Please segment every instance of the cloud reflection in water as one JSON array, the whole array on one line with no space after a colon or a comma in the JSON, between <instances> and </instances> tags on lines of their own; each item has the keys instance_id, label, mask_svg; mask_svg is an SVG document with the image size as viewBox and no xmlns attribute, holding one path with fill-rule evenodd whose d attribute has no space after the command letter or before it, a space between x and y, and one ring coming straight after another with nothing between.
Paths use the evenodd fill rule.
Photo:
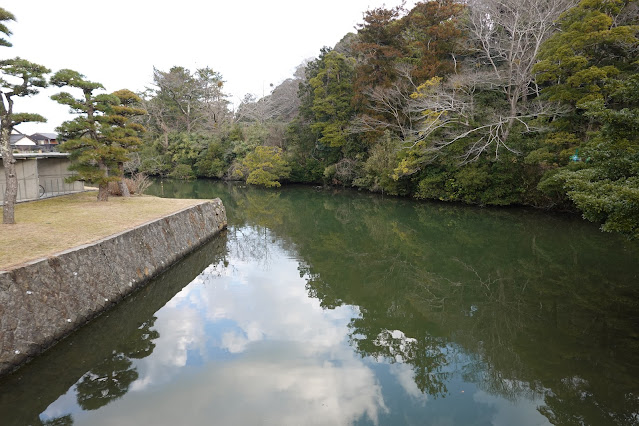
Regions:
<instances>
[{"instance_id":1,"label":"cloud reflection in water","mask_svg":"<svg viewBox=\"0 0 639 426\"><path fill-rule=\"evenodd\" d=\"M352 350L347 341L349 320L358 313L356 308L344 306L333 310L322 310L318 300L309 298L295 260L267 236L263 241L269 244L269 263L277 263L277 269L230 251L228 269L221 264L211 266L156 313L155 326L160 335L152 355L135 363L139 376L124 397L94 412L74 414L75 423L108 424L208 424L212 419L221 424L350 424L364 416L376 424L380 413L387 412L379 384L373 372ZM245 228L247 243L256 236Z\"/></svg>"}]
</instances>

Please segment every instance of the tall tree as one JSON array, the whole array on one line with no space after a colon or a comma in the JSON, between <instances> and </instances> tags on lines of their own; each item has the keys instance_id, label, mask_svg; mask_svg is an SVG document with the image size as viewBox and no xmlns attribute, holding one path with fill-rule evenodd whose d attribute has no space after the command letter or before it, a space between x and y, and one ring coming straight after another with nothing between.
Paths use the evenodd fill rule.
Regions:
<instances>
[{"instance_id":1,"label":"tall tree","mask_svg":"<svg viewBox=\"0 0 639 426\"><path fill-rule=\"evenodd\" d=\"M507 108L495 132L496 136L493 140L494 145L505 145L514 124L518 121L517 117L528 115L531 106L526 104L527 99L538 96L538 89L534 83L533 67L538 61L537 56L543 42L549 38L557 28L556 21L560 15L575 4L575 0L477 0L470 4L470 17L468 25L471 38L470 50L475 52L478 63L493 75L494 81L500 82L498 89L503 95L507 103ZM532 113L538 114L539 110Z\"/></svg>"},{"instance_id":2,"label":"tall tree","mask_svg":"<svg viewBox=\"0 0 639 426\"><path fill-rule=\"evenodd\" d=\"M114 144L124 149L128 155L129 154L137 151L142 142L140 134L145 132L145 128L140 124L132 120L136 117L146 114L145 110L140 108L141 98L126 88L112 93L120 101L116 104L111 106L107 110L102 123L101 132L108 144ZM124 161L118 161L118 171L120 178L118 183L121 195L125 197L131 196L124 179Z\"/></svg>"},{"instance_id":3,"label":"tall tree","mask_svg":"<svg viewBox=\"0 0 639 426\"><path fill-rule=\"evenodd\" d=\"M311 108L314 115L314 122L311 126L312 130L317 133L319 142L331 147L343 147L348 141L349 137L348 126L353 113L350 104L353 93L353 77L354 61L335 51L332 51L323 56L316 76L310 79L309 83L313 90L313 104Z\"/></svg>"},{"instance_id":4,"label":"tall tree","mask_svg":"<svg viewBox=\"0 0 639 426\"><path fill-rule=\"evenodd\" d=\"M154 83L157 88L149 91L148 95L163 106L159 108L164 112L159 120L173 132L184 132L191 133L199 130L210 131L217 129L222 124L230 120L227 97L223 90L224 83L221 74L208 67L199 69L194 73L184 67L174 66L167 72L154 68Z\"/></svg>"},{"instance_id":5,"label":"tall tree","mask_svg":"<svg viewBox=\"0 0 639 426\"><path fill-rule=\"evenodd\" d=\"M459 45L464 41L465 32L461 29L460 18L467 7L462 3L451 0L434 1L420 2L415 5L402 20L404 48L407 53L404 61L411 66L412 75L417 85L435 76L443 76L458 71L459 64L457 58L461 50Z\"/></svg>"},{"instance_id":6,"label":"tall tree","mask_svg":"<svg viewBox=\"0 0 639 426\"><path fill-rule=\"evenodd\" d=\"M637 1L615 0L586 0L563 15L559 22L561 30L543 45L540 54L541 61L535 68L539 74L538 81L545 85L544 92L549 98L571 108L567 120L558 120L565 131L556 133L550 141L571 142L581 149L580 153L573 148L572 160L559 169L549 171L540 185L543 189L564 191L589 221L602 223L602 230L622 233L632 238L639 238L639 64L637 60L639 49L639 26L637 22Z\"/></svg>"},{"instance_id":7,"label":"tall tree","mask_svg":"<svg viewBox=\"0 0 639 426\"><path fill-rule=\"evenodd\" d=\"M66 141L60 145L61 150L70 152L71 165L69 169L77 173L72 177L76 180L84 180L99 185L98 201L108 201L108 182L119 180L118 163L127 159L125 149L113 141L108 139L101 132L101 123L106 121L104 114L120 101L117 96L105 94L97 94L93 92L104 88L102 84L86 80L85 76L75 71L68 69L64 69L55 73L51 79L51 84L60 87L68 86L82 91L82 98L76 98L68 92L62 92L52 96L53 100L70 107L70 112L80 115L74 119L63 123L56 129Z\"/></svg>"},{"instance_id":8,"label":"tall tree","mask_svg":"<svg viewBox=\"0 0 639 426\"><path fill-rule=\"evenodd\" d=\"M438 76L421 84L414 96L415 101L411 109L421 115L420 135L414 145L421 154L421 161L426 164L435 156L446 155L446 151L453 152L461 164L478 160L482 154L490 154L496 162L504 151L513 156L521 154L521 148L516 144L522 139L519 135L532 134L540 129L534 120L549 115L549 104L541 101L533 72L541 46L556 30L556 19L573 4L575 0L475 0L468 3L468 14L464 29L467 35L463 60L464 69L450 77ZM422 166L407 168L414 171Z\"/></svg>"},{"instance_id":9,"label":"tall tree","mask_svg":"<svg viewBox=\"0 0 639 426\"><path fill-rule=\"evenodd\" d=\"M405 9L401 5L391 9L387 9L383 7L370 10L364 13L364 22L358 26L357 36L352 45L353 54L357 60L353 85L354 93L352 103L360 118L354 131L361 132L373 131L375 137L388 127L383 124L395 122L396 115L385 113L387 109L396 110L396 102L395 92L398 75L397 65L399 60L405 56L402 33L401 16L405 14ZM394 93L386 96L390 92ZM385 103L390 100L390 104Z\"/></svg>"},{"instance_id":10,"label":"tall tree","mask_svg":"<svg viewBox=\"0 0 639 426\"><path fill-rule=\"evenodd\" d=\"M463 34L460 28L459 19L465 7L451 0L418 2L408 13L401 6L391 9L378 8L367 12L353 44L353 49L358 59L355 84L355 103L359 114L352 128L357 132L371 132L380 136L383 131L389 130L404 140L414 137L415 126L414 117L410 107L410 96L422 82L430 78L450 74L457 69L457 53Z\"/></svg>"},{"instance_id":11,"label":"tall tree","mask_svg":"<svg viewBox=\"0 0 639 426\"><path fill-rule=\"evenodd\" d=\"M356 72L355 88L358 93L363 93L365 88L390 85L396 76L395 67L396 60L403 56L400 17L406 12L402 5L391 9L379 8L367 11L364 15L364 23L359 25L356 41L353 45L353 51L358 60L358 66Z\"/></svg>"},{"instance_id":12,"label":"tall tree","mask_svg":"<svg viewBox=\"0 0 639 426\"><path fill-rule=\"evenodd\" d=\"M185 131L189 133L193 130L194 124L198 120L196 104L200 95L198 85L196 80L188 69L182 67L174 66L167 73L154 68L154 82L158 89L155 93L156 98L168 107L168 120L173 131Z\"/></svg>"},{"instance_id":13,"label":"tall tree","mask_svg":"<svg viewBox=\"0 0 639 426\"><path fill-rule=\"evenodd\" d=\"M15 97L29 96L38 93L38 88L46 87L47 83L44 75L51 71L45 67L17 57L13 59L0 61L0 101L1 142L0 151L5 172L6 187L4 196L3 211L3 224L15 224L14 207L17 199L18 185L15 162L10 144L10 136L15 126L24 122L46 122L45 118L38 114L22 113L13 112ZM7 36L11 34L4 22L16 19L10 12L0 8L0 33ZM0 46L11 46L11 43L4 38L0 38Z\"/></svg>"},{"instance_id":14,"label":"tall tree","mask_svg":"<svg viewBox=\"0 0 639 426\"><path fill-rule=\"evenodd\" d=\"M199 101L200 126L205 130L210 131L215 131L232 118L227 107L231 103L227 100L227 96L223 91L224 83L222 75L209 67L197 69L195 74L200 96Z\"/></svg>"}]
</instances>

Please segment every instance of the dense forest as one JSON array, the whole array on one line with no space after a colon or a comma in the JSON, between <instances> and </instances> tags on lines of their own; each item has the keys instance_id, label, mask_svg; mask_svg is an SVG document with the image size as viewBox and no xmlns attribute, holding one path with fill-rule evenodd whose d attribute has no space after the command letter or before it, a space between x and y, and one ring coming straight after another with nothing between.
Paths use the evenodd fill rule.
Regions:
<instances>
[{"instance_id":1,"label":"dense forest","mask_svg":"<svg viewBox=\"0 0 639 426\"><path fill-rule=\"evenodd\" d=\"M235 180L270 187L288 182L347 186L393 195L485 205L526 205L548 209L581 212L586 219L602 224L602 229L639 238L639 25L639 1L627 0L475 0L462 2L443 0L417 3L414 7L377 8L364 12L361 24L333 47L324 47L316 58L302 62L293 76L274 87L262 99L249 95L234 109L224 91L224 76L208 67L193 71L177 65L168 70L153 69L153 85L137 97L128 95L128 103L117 98L96 100L94 111L102 111L111 134L121 132L130 161L123 165L122 152L112 153L109 168L113 176L124 171L184 179L203 177ZM66 125L61 134L77 135L77 127ZM123 146L106 132L111 147ZM58 78L59 86L71 84ZM126 106L130 114L120 114Z\"/></svg>"},{"instance_id":2,"label":"dense forest","mask_svg":"<svg viewBox=\"0 0 639 426\"><path fill-rule=\"evenodd\" d=\"M207 68L193 72L180 67L154 72L155 89L144 94L147 133L146 142L132 167L147 173L182 178L205 177L245 180L249 183L270 186L293 182L350 186L395 195L487 205L517 204L582 212L587 219L602 223L604 230L639 236L639 70L638 7L636 1L570 0L480 0L463 3L445 0L418 3L414 8L380 8L367 11L356 33L347 34L334 48L323 48L317 58L302 63L295 74L259 100L249 94L232 114L223 91L223 77Z\"/></svg>"}]
</instances>

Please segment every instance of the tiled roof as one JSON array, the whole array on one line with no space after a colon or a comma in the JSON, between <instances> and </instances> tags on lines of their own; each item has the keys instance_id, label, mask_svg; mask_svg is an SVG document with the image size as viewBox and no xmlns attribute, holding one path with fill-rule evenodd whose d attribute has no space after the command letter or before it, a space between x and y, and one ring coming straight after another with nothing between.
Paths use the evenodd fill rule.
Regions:
<instances>
[{"instance_id":1,"label":"tiled roof","mask_svg":"<svg viewBox=\"0 0 639 426\"><path fill-rule=\"evenodd\" d=\"M48 140L57 139L58 136L57 133L35 133L30 136L30 138L37 141L40 140Z\"/></svg>"},{"instance_id":2,"label":"tiled roof","mask_svg":"<svg viewBox=\"0 0 639 426\"><path fill-rule=\"evenodd\" d=\"M36 142L29 137L29 136L21 134L11 134L10 137L10 145L14 145L19 141L26 138L26 139L34 144L36 144Z\"/></svg>"}]
</instances>

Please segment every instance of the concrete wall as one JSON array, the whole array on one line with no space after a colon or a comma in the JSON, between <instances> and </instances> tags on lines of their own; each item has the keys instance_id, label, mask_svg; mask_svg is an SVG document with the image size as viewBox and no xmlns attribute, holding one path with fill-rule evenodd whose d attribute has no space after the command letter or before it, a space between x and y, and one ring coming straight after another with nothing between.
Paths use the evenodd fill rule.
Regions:
<instances>
[{"instance_id":1,"label":"concrete wall","mask_svg":"<svg viewBox=\"0 0 639 426\"><path fill-rule=\"evenodd\" d=\"M205 242L227 226L225 209L220 200L216 199L181 211L163 218L85 246L78 247L9 271L0 271L0 375L5 374L42 352L73 331L120 300L138 287Z\"/></svg>"},{"instance_id":2,"label":"concrete wall","mask_svg":"<svg viewBox=\"0 0 639 426\"><path fill-rule=\"evenodd\" d=\"M16 160L16 174L18 178L18 194L17 201L28 200L38 199L37 160L36 159L30 159L26 160ZM4 198L5 184L5 174L3 165L0 160L0 203L2 203Z\"/></svg>"},{"instance_id":3,"label":"concrete wall","mask_svg":"<svg viewBox=\"0 0 639 426\"><path fill-rule=\"evenodd\" d=\"M65 158L47 158L38 160L38 167L39 183L44 189L46 194L78 192L84 190L84 183L77 181L70 183L66 183L64 179L74 174L68 170L71 161Z\"/></svg>"},{"instance_id":4,"label":"concrete wall","mask_svg":"<svg viewBox=\"0 0 639 426\"><path fill-rule=\"evenodd\" d=\"M14 154L16 161L16 174L18 178L18 190L17 201L27 201L75 192L80 192L84 190L84 182L65 183L64 179L73 174L68 171L68 167L71 163L65 154L56 153L54 154ZM4 168L0 160L0 203L2 203L4 198L5 184L5 175Z\"/></svg>"}]
</instances>

